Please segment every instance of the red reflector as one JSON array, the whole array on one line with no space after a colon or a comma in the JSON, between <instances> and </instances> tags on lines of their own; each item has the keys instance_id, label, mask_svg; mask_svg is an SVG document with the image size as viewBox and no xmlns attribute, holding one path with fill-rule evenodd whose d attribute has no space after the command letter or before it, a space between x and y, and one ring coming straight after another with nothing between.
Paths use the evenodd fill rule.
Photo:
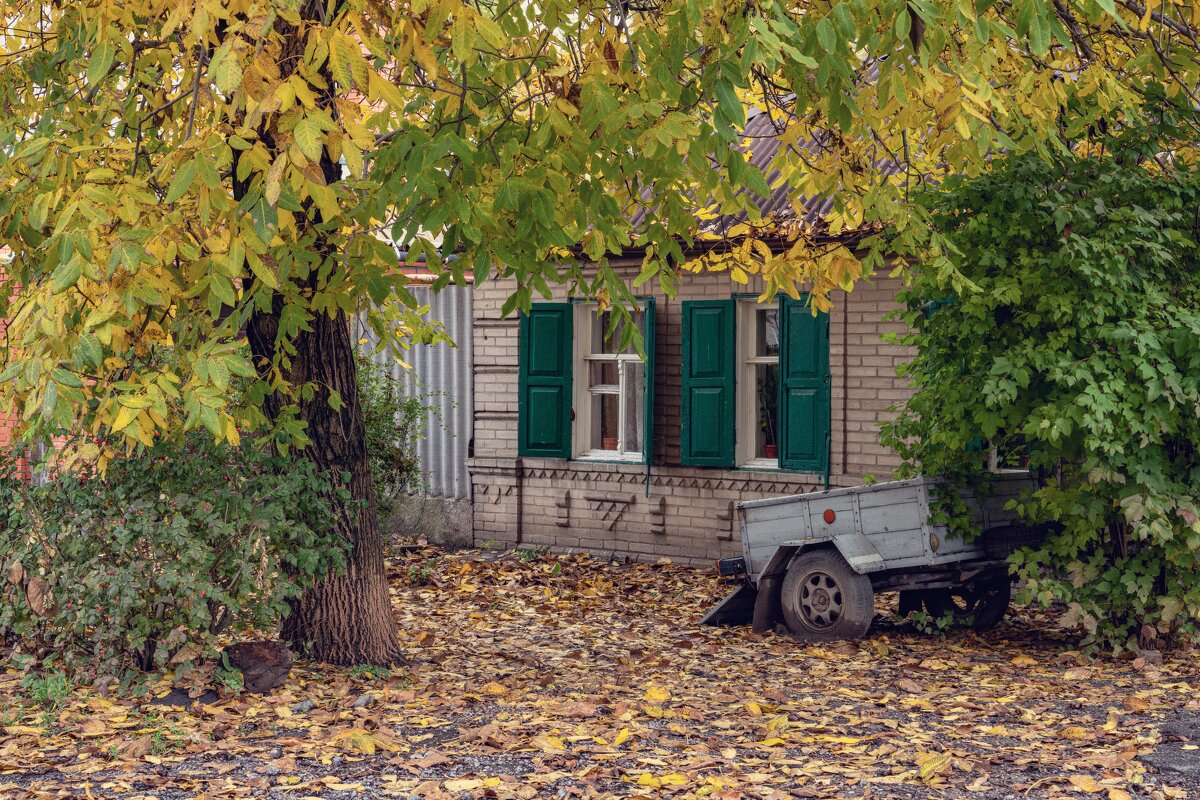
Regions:
<instances>
[{"instance_id":1,"label":"red reflector","mask_svg":"<svg viewBox=\"0 0 1200 800\"><path fill-rule=\"evenodd\" d=\"M825 509L823 516L824 521L828 524L834 523L836 519L836 513L831 509Z\"/></svg>"}]
</instances>

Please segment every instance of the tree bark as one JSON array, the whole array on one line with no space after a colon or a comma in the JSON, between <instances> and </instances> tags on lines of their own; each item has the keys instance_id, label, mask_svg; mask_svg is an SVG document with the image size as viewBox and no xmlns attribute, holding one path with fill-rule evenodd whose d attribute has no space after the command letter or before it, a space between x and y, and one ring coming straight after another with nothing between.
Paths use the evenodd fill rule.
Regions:
<instances>
[{"instance_id":1,"label":"tree bark","mask_svg":"<svg viewBox=\"0 0 1200 800\"><path fill-rule=\"evenodd\" d=\"M358 396L354 354L347 317L340 313L335 316L317 315L312 321L312 332L302 332L293 342L296 349L289 378L293 386L311 384L319 388L310 399L299 401L300 416L307 424L311 444L299 452L352 495L349 502L335 499L329 534L349 542L346 570L329 574L294 602L283 626L283 636L297 652L328 663L347 665L364 663L386 665L402 662L396 634L365 441L365 430ZM274 351L278 319L274 313L257 313L247 327L252 350L259 363L268 363ZM271 395L266 402L267 415L275 420L284 407L280 397ZM343 402L337 411L329 403L330 390L337 391Z\"/></svg>"}]
</instances>

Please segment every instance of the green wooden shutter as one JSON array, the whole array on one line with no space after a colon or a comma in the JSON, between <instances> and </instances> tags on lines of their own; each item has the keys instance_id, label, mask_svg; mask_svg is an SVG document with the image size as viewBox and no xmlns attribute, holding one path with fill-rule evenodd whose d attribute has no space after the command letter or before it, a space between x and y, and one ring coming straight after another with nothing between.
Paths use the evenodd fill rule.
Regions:
<instances>
[{"instance_id":1,"label":"green wooden shutter","mask_svg":"<svg viewBox=\"0 0 1200 800\"><path fill-rule=\"evenodd\" d=\"M655 376L655 298L646 298L642 300L643 310L643 345L646 358L644 367L643 408L643 463L648 465L653 463L654 436L654 415L655 407L654 398Z\"/></svg>"},{"instance_id":2,"label":"green wooden shutter","mask_svg":"<svg viewBox=\"0 0 1200 800\"><path fill-rule=\"evenodd\" d=\"M806 303L783 295L780 300L781 336L780 359L780 378L779 459L781 468L823 473L828 466L830 425L829 348L829 317L826 312L814 315Z\"/></svg>"},{"instance_id":3,"label":"green wooden shutter","mask_svg":"<svg viewBox=\"0 0 1200 800\"><path fill-rule=\"evenodd\" d=\"M681 463L686 465L724 467L733 467L735 435L734 393L735 389L735 355L734 302L730 300L694 301L682 303L682 354Z\"/></svg>"},{"instance_id":4,"label":"green wooden shutter","mask_svg":"<svg viewBox=\"0 0 1200 800\"><path fill-rule=\"evenodd\" d=\"M567 303L541 303L533 305L528 315L520 316L519 347L518 452L522 456L569 458L571 453L572 353L572 306Z\"/></svg>"}]
</instances>

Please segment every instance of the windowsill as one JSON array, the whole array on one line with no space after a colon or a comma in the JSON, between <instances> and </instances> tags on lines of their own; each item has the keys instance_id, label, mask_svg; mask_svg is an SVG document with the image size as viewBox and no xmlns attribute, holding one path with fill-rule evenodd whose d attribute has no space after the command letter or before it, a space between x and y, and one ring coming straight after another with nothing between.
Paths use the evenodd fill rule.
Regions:
<instances>
[{"instance_id":1,"label":"windowsill","mask_svg":"<svg viewBox=\"0 0 1200 800\"><path fill-rule=\"evenodd\" d=\"M615 451L591 450L575 456L573 460L580 461L590 461L620 463L629 463L638 464L643 463L643 455L639 453L637 454L621 454Z\"/></svg>"},{"instance_id":2,"label":"windowsill","mask_svg":"<svg viewBox=\"0 0 1200 800\"><path fill-rule=\"evenodd\" d=\"M760 470L769 470L782 471L778 459L757 458L737 465L737 469Z\"/></svg>"}]
</instances>

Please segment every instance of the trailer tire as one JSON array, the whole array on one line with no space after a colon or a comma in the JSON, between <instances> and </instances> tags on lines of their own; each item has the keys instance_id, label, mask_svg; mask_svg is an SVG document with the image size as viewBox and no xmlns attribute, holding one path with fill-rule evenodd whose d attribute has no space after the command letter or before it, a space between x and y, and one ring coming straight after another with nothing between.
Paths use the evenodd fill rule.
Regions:
<instances>
[{"instance_id":1,"label":"trailer tire","mask_svg":"<svg viewBox=\"0 0 1200 800\"><path fill-rule=\"evenodd\" d=\"M946 589L928 590L923 597L926 609L932 617L940 618L951 612L956 624L967 625L977 631L986 630L996 626L1006 614L1011 598L1011 583L1006 573L991 573L980 576L968 587L957 587Z\"/></svg>"},{"instance_id":2,"label":"trailer tire","mask_svg":"<svg viewBox=\"0 0 1200 800\"><path fill-rule=\"evenodd\" d=\"M869 577L855 573L841 555L834 550L809 550L792 560L784 579L781 595L782 614L789 630L798 637L810 641L828 641L860 638L867 632L874 617L874 595Z\"/></svg>"}]
</instances>

